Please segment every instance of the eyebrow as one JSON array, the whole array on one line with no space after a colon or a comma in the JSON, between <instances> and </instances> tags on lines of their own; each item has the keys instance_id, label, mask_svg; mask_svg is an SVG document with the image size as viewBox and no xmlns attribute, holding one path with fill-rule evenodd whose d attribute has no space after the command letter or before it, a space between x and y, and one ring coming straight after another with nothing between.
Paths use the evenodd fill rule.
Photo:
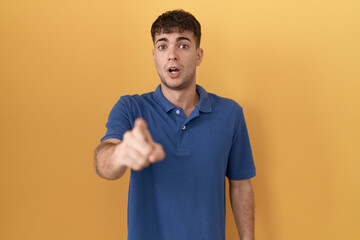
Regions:
<instances>
[{"instance_id":1,"label":"eyebrow","mask_svg":"<svg viewBox=\"0 0 360 240\"><path fill-rule=\"evenodd\" d=\"M190 42L192 41L188 38L186 37L179 37L175 40L178 42L182 40L186 40ZM170 42L169 41L167 38L161 38L157 40L156 43L158 43L160 41Z\"/></svg>"}]
</instances>

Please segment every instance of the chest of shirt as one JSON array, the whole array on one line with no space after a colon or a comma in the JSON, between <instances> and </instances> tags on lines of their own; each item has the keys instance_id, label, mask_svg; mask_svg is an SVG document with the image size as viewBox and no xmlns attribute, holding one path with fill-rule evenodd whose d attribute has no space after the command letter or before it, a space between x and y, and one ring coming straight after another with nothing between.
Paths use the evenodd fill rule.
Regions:
<instances>
[{"instance_id":1,"label":"chest of shirt","mask_svg":"<svg viewBox=\"0 0 360 240\"><path fill-rule=\"evenodd\" d=\"M167 117L162 118L149 116L143 116L148 123L149 129L154 141L160 143L163 147L166 153L166 159L157 165L162 168L166 168L168 170L189 172L190 170L194 172L201 172L206 175L209 174L213 175L215 172L221 176L225 174L228 157L230 152L233 138L233 127L229 122L221 121L211 114L200 114L189 121L185 118L178 118L175 109L175 114L170 113Z\"/></svg>"}]
</instances>

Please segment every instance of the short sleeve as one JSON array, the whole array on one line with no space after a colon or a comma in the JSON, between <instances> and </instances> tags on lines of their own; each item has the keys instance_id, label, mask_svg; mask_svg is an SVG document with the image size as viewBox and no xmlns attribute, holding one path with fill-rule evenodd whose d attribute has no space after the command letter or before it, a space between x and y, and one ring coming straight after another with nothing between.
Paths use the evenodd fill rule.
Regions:
<instances>
[{"instance_id":1,"label":"short sleeve","mask_svg":"<svg viewBox=\"0 0 360 240\"><path fill-rule=\"evenodd\" d=\"M238 118L237 129L235 130L235 134L233 140L229 156L226 175L230 180L239 180L248 179L254 177L256 173L249 137L242 108L240 106L240 113Z\"/></svg>"},{"instance_id":2,"label":"short sleeve","mask_svg":"<svg viewBox=\"0 0 360 240\"><path fill-rule=\"evenodd\" d=\"M101 142L102 142L107 139L112 138L116 138L122 140L123 138L123 134L127 131L132 129L130 119L128 101L126 101L126 97L122 96L114 106L111 111L108 118L108 122L106 124L107 131L105 135L101 140Z\"/></svg>"}]
</instances>

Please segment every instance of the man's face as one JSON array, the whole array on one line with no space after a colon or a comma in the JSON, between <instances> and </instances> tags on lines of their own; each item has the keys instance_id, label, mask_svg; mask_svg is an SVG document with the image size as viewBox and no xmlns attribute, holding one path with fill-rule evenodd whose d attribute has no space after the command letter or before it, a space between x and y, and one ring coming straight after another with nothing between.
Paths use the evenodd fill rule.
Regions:
<instances>
[{"instance_id":1,"label":"man's face","mask_svg":"<svg viewBox=\"0 0 360 240\"><path fill-rule=\"evenodd\" d=\"M175 31L171 33L161 33L156 35L154 45L153 56L156 69L163 84L166 87L172 90L183 90L195 83L196 75L196 67L200 65L203 55L203 50L199 48L196 48L196 40L192 32L188 31L185 31L181 33Z\"/></svg>"}]
</instances>

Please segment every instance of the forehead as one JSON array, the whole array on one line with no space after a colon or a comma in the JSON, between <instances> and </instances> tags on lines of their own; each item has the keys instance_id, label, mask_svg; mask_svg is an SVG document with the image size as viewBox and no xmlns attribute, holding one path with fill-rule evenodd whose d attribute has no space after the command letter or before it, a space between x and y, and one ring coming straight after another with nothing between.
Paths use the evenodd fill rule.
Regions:
<instances>
[{"instance_id":1,"label":"forehead","mask_svg":"<svg viewBox=\"0 0 360 240\"><path fill-rule=\"evenodd\" d=\"M171 39L175 39L179 37L185 37L189 38L192 42L196 42L195 41L194 33L191 31L186 30L181 32L180 32L177 30L173 30L168 32L161 31L163 32L157 33L155 35L155 43L158 39L162 38L166 38L170 40Z\"/></svg>"}]
</instances>

